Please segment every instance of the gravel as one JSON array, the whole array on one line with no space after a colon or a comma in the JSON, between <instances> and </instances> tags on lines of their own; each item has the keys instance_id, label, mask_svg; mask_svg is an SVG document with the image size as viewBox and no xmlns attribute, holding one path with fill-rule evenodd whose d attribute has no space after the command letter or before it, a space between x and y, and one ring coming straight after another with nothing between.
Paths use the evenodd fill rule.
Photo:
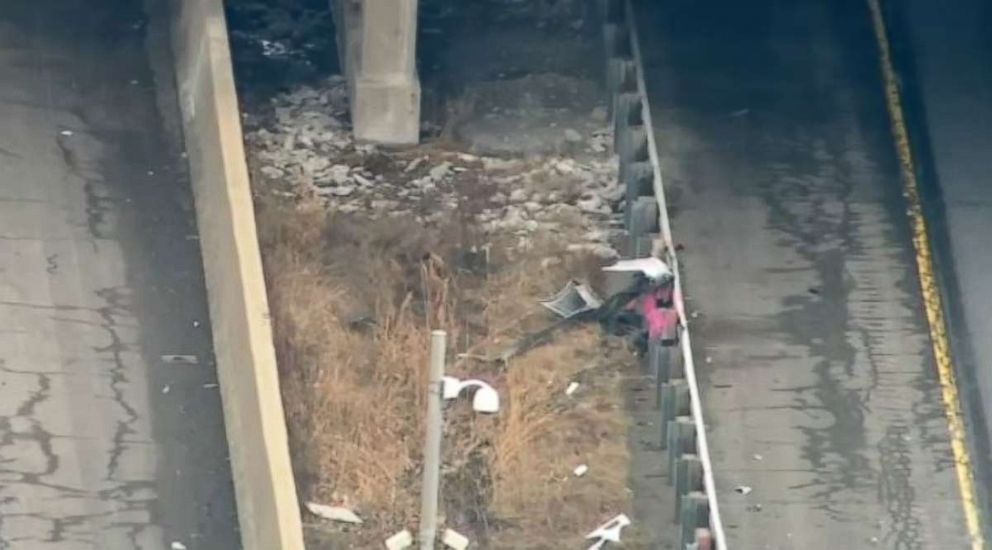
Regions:
<instances>
[{"instance_id":1,"label":"gravel","mask_svg":"<svg viewBox=\"0 0 992 550\"><path fill-rule=\"evenodd\" d=\"M388 152L371 145L356 145L352 140L347 115L348 104L345 82L340 78L330 78L315 86L303 86L272 98L269 112L245 114L246 140L258 190L277 189L299 198L318 198L331 210L374 217L412 216L425 225L434 225L460 209L469 212L486 232L518 235L518 247L526 248L535 234L566 231L574 242L567 248L571 251L587 251L606 258L618 256L611 243L618 233L623 190L617 181L616 159L609 152L612 137L606 127L585 137L574 131L564 131L570 141L585 141L584 153L569 157L553 155L523 159L480 156L426 146L410 150Z\"/></svg>"}]
</instances>

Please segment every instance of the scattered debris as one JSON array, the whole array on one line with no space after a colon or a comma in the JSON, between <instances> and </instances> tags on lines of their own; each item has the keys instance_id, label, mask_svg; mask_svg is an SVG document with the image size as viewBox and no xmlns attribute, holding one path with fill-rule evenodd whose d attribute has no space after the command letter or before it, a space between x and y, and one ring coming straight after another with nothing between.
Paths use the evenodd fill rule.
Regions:
<instances>
[{"instance_id":1,"label":"scattered debris","mask_svg":"<svg viewBox=\"0 0 992 550\"><path fill-rule=\"evenodd\" d=\"M203 384L202 388L207 389L214 389L219 387L220 386L216 383L210 383L206 384Z\"/></svg>"},{"instance_id":2,"label":"scattered debris","mask_svg":"<svg viewBox=\"0 0 992 550\"><path fill-rule=\"evenodd\" d=\"M187 550L187 546L184 544L178 541L173 541L171 544L171 550Z\"/></svg>"},{"instance_id":3,"label":"scattered debris","mask_svg":"<svg viewBox=\"0 0 992 550\"><path fill-rule=\"evenodd\" d=\"M586 474L588 470L588 466L584 464L581 464L574 469L573 472L576 477L581 477Z\"/></svg>"},{"instance_id":4,"label":"scattered debris","mask_svg":"<svg viewBox=\"0 0 992 550\"><path fill-rule=\"evenodd\" d=\"M61 132L60 130L60 135L65 136L72 136L73 134L74 133L70 130L62 130Z\"/></svg>"},{"instance_id":5,"label":"scattered debris","mask_svg":"<svg viewBox=\"0 0 992 550\"><path fill-rule=\"evenodd\" d=\"M580 385L578 382L571 382L568 386L565 391L566 396L570 396L573 395Z\"/></svg>"},{"instance_id":6,"label":"scattered debris","mask_svg":"<svg viewBox=\"0 0 992 550\"><path fill-rule=\"evenodd\" d=\"M756 461L761 461L763 460L763 456L760 454L755 454L751 457Z\"/></svg>"},{"instance_id":7,"label":"scattered debris","mask_svg":"<svg viewBox=\"0 0 992 550\"><path fill-rule=\"evenodd\" d=\"M409 530L403 530L393 535L386 540L385 543L387 550L403 550L412 546L413 544L413 537Z\"/></svg>"},{"instance_id":8,"label":"scattered debris","mask_svg":"<svg viewBox=\"0 0 992 550\"><path fill-rule=\"evenodd\" d=\"M742 485L735 488L735 492L742 495L746 496L752 492L752 488L750 486Z\"/></svg>"},{"instance_id":9,"label":"scattered debris","mask_svg":"<svg viewBox=\"0 0 992 550\"><path fill-rule=\"evenodd\" d=\"M160 357L163 363L171 364L199 365L198 357L194 355L180 355L176 354L174 355L161 355Z\"/></svg>"},{"instance_id":10,"label":"scattered debris","mask_svg":"<svg viewBox=\"0 0 992 550\"><path fill-rule=\"evenodd\" d=\"M469 539L463 535L451 529L446 529L442 537L441 542L446 546L455 550L465 550L469 544Z\"/></svg>"},{"instance_id":11,"label":"scattered debris","mask_svg":"<svg viewBox=\"0 0 992 550\"><path fill-rule=\"evenodd\" d=\"M200 327L200 323L198 320L194 320L191 325L195 328L199 328Z\"/></svg>"},{"instance_id":12,"label":"scattered debris","mask_svg":"<svg viewBox=\"0 0 992 550\"><path fill-rule=\"evenodd\" d=\"M360 524L364 522L353 511L342 507L325 505L311 502L307 502L305 505L308 511L317 516L328 520L347 523Z\"/></svg>"},{"instance_id":13,"label":"scattered debris","mask_svg":"<svg viewBox=\"0 0 992 550\"><path fill-rule=\"evenodd\" d=\"M619 256L613 244L622 232L620 204L626 192L617 177L617 160L607 152L612 139L609 131L597 131L587 138L574 129L565 134L586 142L584 149L592 152L579 159L550 155L524 161L466 154L454 151L398 152L385 155L377 149L356 144L349 130L346 82L340 77L330 77L314 87L303 86L271 99L272 114L247 114L245 140L254 171L276 184L270 193L300 198L318 198L332 211L367 215L372 218L410 216L426 226L435 226L469 203L475 220L487 234L514 232L521 238L518 249L526 249L533 235L561 230L567 219L568 233L583 236L570 249L577 252L589 251L607 259ZM481 183L494 189L481 201L472 192Z\"/></svg>"},{"instance_id":14,"label":"scattered debris","mask_svg":"<svg viewBox=\"0 0 992 550\"><path fill-rule=\"evenodd\" d=\"M713 362L712 357L708 356L706 356L705 359L705 363L710 364Z\"/></svg>"},{"instance_id":15,"label":"scattered debris","mask_svg":"<svg viewBox=\"0 0 992 550\"><path fill-rule=\"evenodd\" d=\"M597 309L603 305L602 300L586 285L571 279L561 290L552 297L539 303L562 318L567 319L583 313Z\"/></svg>"},{"instance_id":16,"label":"scattered debris","mask_svg":"<svg viewBox=\"0 0 992 550\"><path fill-rule=\"evenodd\" d=\"M166 385L162 388L161 393L163 394L167 394L169 393L171 389L170 385Z\"/></svg>"},{"instance_id":17,"label":"scattered debris","mask_svg":"<svg viewBox=\"0 0 992 550\"><path fill-rule=\"evenodd\" d=\"M596 543L589 547L589 550L599 550L608 542L620 542L620 533L622 528L631 525L631 520L624 514L620 514L603 524L588 534L585 539L599 539Z\"/></svg>"}]
</instances>

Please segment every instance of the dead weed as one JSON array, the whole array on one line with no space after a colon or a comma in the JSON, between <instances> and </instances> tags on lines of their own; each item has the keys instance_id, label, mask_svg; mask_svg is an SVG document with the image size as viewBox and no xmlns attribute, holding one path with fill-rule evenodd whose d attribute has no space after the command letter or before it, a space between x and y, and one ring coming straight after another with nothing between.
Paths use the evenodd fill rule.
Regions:
<instances>
[{"instance_id":1,"label":"dead weed","mask_svg":"<svg viewBox=\"0 0 992 550\"><path fill-rule=\"evenodd\" d=\"M500 390L503 409L495 416L476 416L464 402L447 405L443 480L445 524L473 538L483 548L556 548L576 546L584 532L620 511L629 511L627 429L621 389L622 369L632 361L616 346L606 345L596 327L578 327L502 366L460 358L458 354L497 350L525 332L550 321L534 303L560 287L572 275L597 273L595 260L566 257L554 239L537 244L528 254L513 256L495 242L482 259L471 227L455 226L431 232L403 219L378 222L330 216L320 206L264 201L257 206L285 404L295 466L303 499L352 507L367 522L346 537L351 548L379 546L384 536L407 527L416 533L430 329L443 328L449 332L449 370L456 375L483 378ZM570 398L563 391L574 379L583 381L580 390ZM579 464L589 464L589 474L576 478L571 472Z\"/></svg>"}]
</instances>

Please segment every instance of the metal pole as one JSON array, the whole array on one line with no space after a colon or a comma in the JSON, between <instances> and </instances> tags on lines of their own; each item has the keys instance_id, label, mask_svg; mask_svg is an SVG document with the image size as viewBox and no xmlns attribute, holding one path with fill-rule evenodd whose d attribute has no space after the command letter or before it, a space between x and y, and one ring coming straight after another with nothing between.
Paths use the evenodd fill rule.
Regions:
<instances>
[{"instance_id":1,"label":"metal pole","mask_svg":"<svg viewBox=\"0 0 992 550\"><path fill-rule=\"evenodd\" d=\"M442 379L444 372L446 345L446 331L436 330L431 333L430 375L428 393L425 437L423 478L419 540L421 550L431 550L435 548L437 514L439 494L441 445L442 441Z\"/></svg>"}]
</instances>

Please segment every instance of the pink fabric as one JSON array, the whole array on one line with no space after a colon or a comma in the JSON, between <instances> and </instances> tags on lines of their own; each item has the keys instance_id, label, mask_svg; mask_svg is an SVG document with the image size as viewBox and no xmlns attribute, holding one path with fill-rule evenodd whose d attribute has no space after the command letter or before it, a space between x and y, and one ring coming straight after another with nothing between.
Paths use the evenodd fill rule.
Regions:
<instances>
[{"instance_id":1,"label":"pink fabric","mask_svg":"<svg viewBox=\"0 0 992 550\"><path fill-rule=\"evenodd\" d=\"M641 312L645 320L648 330L649 339L654 340L661 338L673 338L678 322L678 316L677 311L673 308L664 308L657 305L658 294L652 293L645 294L641 298Z\"/></svg>"}]
</instances>

